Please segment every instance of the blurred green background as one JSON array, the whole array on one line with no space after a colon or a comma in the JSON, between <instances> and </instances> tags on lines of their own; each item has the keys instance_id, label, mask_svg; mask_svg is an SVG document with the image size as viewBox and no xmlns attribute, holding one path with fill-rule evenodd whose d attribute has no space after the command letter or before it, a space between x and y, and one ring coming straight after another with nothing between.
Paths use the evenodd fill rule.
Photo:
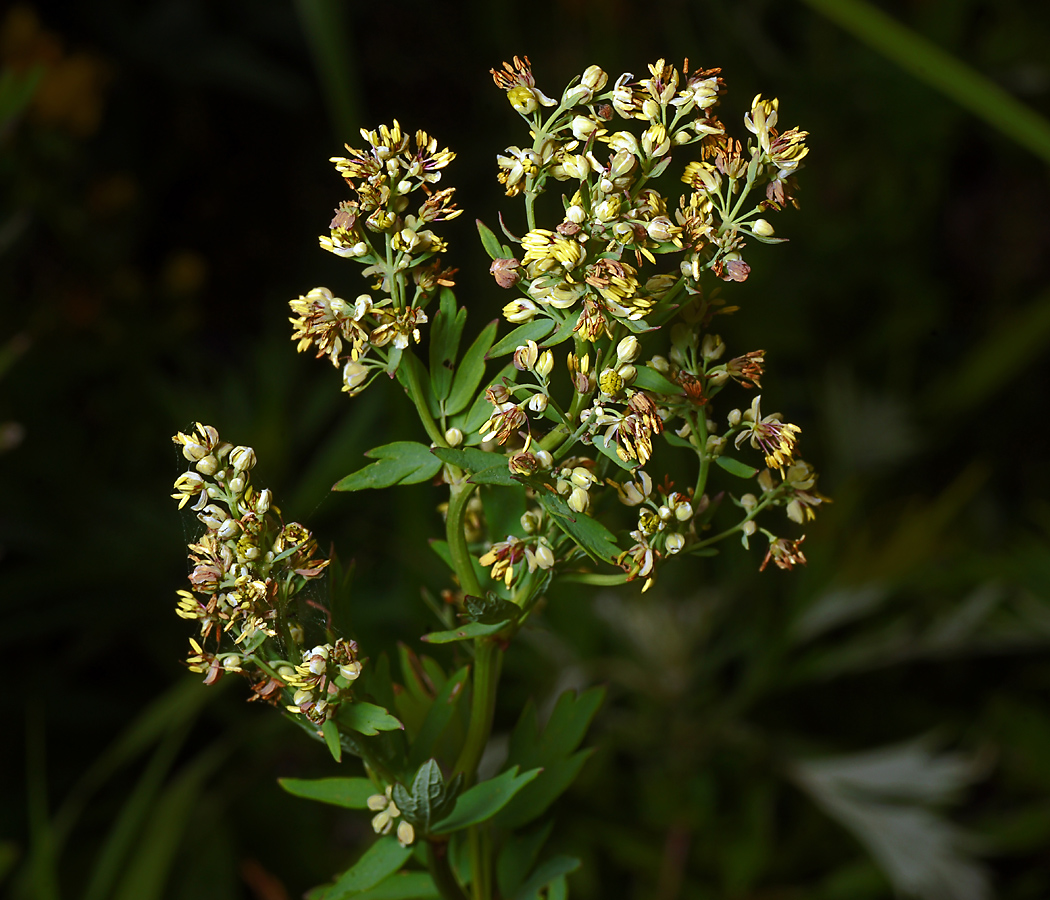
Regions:
<instances>
[{"instance_id":1,"label":"blurred green background","mask_svg":"<svg viewBox=\"0 0 1050 900\"><path fill-rule=\"evenodd\" d=\"M346 400L330 367L293 352L286 300L321 284L350 297L361 289L356 269L316 248L342 189L328 161L357 131L392 119L430 131L460 154L447 175L468 213L447 228L473 335L501 306L471 220L521 215L495 184L495 153L528 139L487 70L515 54L530 54L540 87L552 95L588 64L638 73L657 57L722 68L730 91L720 113L735 134L754 93L780 97L781 123L811 132L801 207L774 222L791 244L753 251L751 279L730 289L744 310L725 331L734 349L767 348L767 401L803 427L802 449L834 499L807 536L808 570L757 574L760 555L729 546L720 558L679 565L649 593L563 590L509 656L497 728L507 728L530 693L542 706L567 687L607 682L611 692L590 739L599 749L559 808L556 847L585 861L570 883L574 897L880 900L900 894L930 900L1039 900L1050 896L1050 513L1044 420L1050 376L1050 124L1050 6L1041 0L810 0L806 2L641 0L365 4L324 0L93 0L87 3L15 3L0 15L0 642L8 680L0 794L0 889L19 899L292 898L352 862L370 835L367 819L284 796L274 779L337 773L324 749L230 683L206 691L179 666L189 631L172 612L194 523L167 496L183 464L168 437L199 419L258 451L258 482L356 569L348 626L374 656L430 626L419 589L441 590L443 571L424 543L440 529L436 491L400 487L373 498L329 495L330 484L361 465L363 450L392 436L419 437L395 384Z\"/></svg>"}]
</instances>

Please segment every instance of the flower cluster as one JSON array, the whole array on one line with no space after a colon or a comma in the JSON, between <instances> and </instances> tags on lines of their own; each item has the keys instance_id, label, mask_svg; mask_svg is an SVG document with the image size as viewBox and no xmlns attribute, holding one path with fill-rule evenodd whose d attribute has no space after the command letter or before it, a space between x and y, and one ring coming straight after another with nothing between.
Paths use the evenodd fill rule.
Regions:
<instances>
[{"instance_id":1,"label":"flower cluster","mask_svg":"<svg viewBox=\"0 0 1050 900\"><path fill-rule=\"evenodd\" d=\"M278 704L289 693L288 709L322 723L362 671L355 644L345 639L303 650L304 631L294 600L308 582L321 576L329 561L319 556L315 539L303 525L283 522L268 490L257 490L249 480L257 459L252 448L223 442L214 427L198 423L190 433L177 433L173 438L192 467L175 481L173 497L183 509L189 502L206 531L189 545L190 589L178 591L177 615L200 624L199 640L191 639L190 670L204 674L206 683L214 683L227 671L247 676L256 697ZM301 655L297 664L287 661Z\"/></svg>"},{"instance_id":2,"label":"flower cluster","mask_svg":"<svg viewBox=\"0 0 1050 900\"><path fill-rule=\"evenodd\" d=\"M293 333L299 352L315 345L317 357L326 356L336 368L343 363L343 390L352 395L364 390L379 371L393 372L403 350L420 339L419 327L429 321L423 309L439 288L453 285L454 270L443 269L437 255L447 250L446 242L430 228L432 224L452 219L461 214L453 202L454 188L433 189L455 154L446 148L439 150L437 141L425 132L403 133L396 119L392 125L361 133L368 146L364 149L346 148L349 156L331 158L354 196L338 205L328 235L319 236L320 246L339 256L354 259L365 265L364 276L374 279L373 289L380 297L362 294L351 303L335 296L327 288L319 287L291 302ZM421 195L421 201L409 212L413 194ZM414 286L413 296L408 297L407 284ZM374 349L378 358L368 356Z\"/></svg>"},{"instance_id":3,"label":"flower cluster","mask_svg":"<svg viewBox=\"0 0 1050 900\"><path fill-rule=\"evenodd\" d=\"M746 390L761 388L766 352L756 349L722 362L727 346L712 326L716 317L737 311L721 297L719 282L745 281L751 268L741 255L748 242L777 243L766 215L796 201L795 175L807 154L804 130L778 131L779 101L755 97L742 124L753 137L746 145L730 137L715 111L725 87L717 69L679 70L659 59L640 80L627 73L614 80L592 65L555 100L539 90L527 58L516 58L491 75L530 126L531 148L512 146L497 156L498 178L508 196L524 197L528 229L517 242L521 252L494 256L491 272L499 286L516 292L502 311L524 338L514 355L514 366L524 376L488 387L492 413L481 429L480 439L508 447L510 470L521 477L540 472L573 512L585 514L592 508L591 487L604 482L614 486L622 501L644 507L619 562L629 578L644 577L648 588L659 560L684 552L702 552L715 538L702 535L718 504L705 490L712 463L747 478L760 470L726 456L726 450L758 450L767 468L760 476L761 499L732 498L745 514L735 528L744 543L759 529L754 516L769 506L785 506L793 522L808 520L822 501L812 468L796 458L799 429L776 412L764 415L757 395L745 410L731 409L720 432L712 402L732 382ZM695 488L654 492L647 473L660 437L696 453L699 471ZM509 587L515 564L525 558L523 539L510 537L493 545L482 561ZM663 195L654 184L679 151L692 145L694 157L681 170L686 192L676 199ZM536 227L536 201L556 180L571 185L562 196L562 219L551 227ZM798 547L763 529L772 547L765 561L787 568L806 561ZM574 342L566 363L571 398L565 402L550 349L567 339ZM645 360L641 344L657 342L663 334L664 346ZM610 457L630 478L607 478ZM581 444L602 452L581 455Z\"/></svg>"}]
</instances>

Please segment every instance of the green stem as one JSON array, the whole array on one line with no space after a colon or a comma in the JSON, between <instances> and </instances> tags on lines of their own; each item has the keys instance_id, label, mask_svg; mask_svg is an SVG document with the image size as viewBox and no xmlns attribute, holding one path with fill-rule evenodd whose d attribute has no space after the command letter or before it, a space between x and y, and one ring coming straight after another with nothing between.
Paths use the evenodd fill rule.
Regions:
<instances>
[{"instance_id":1,"label":"green stem","mask_svg":"<svg viewBox=\"0 0 1050 900\"><path fill-rule=\"evenodd\" d=\"M428 435L437 446L444 447L449 446L444 435L431 414L419 380L416 365L423 365L414 355L411 350L406 350L403 355L399 370L403 374L407 391L415 406L422 424Z\"/></svg>"},{"instance_id":2,"label":"green stem","mask_svg":"<svg viewBox=\"0 0 1050 900\"><path fill-rule=\"evenodd\" d=\"M484 592L474 568L473 558L469 551L464 530L464 521L468 502L472 493L477 486L464 480L451 485L450 497L446 520L446 537L453 566L461 587L467 594L480 597Z\"/></svg>"},{"instance_id":3,"label":"green stem","mask_svg":"<svg viewBox=\"0 0 1050 900\"><path fill-rule=\"evenodd\" d=\"M472 875L472 892L473 900L489 900L492 895L492 869L491 844L489 832L484 825L475 825L468 830L469 849Z\"/></svg>"},{"instance_id":4,"label":"green stem","mask_svg":"<svg viewBox=\"0 0 1050 900\"><path fill-rule=\"evenodd\" d=\"M708 476L710 464L710 458L706 450L706 444L708 436L706 422L706 417L702 409L692 417L691 423L693 432L697 440L696 446L700 461L698 475L694 495L694 501L698 500L703 494Z\"/></svg>"},{"instance_id":5,"label":"green stem","mask_svg":"<svg viewBox=\"0 0 1050 900\"><path fill-rule=\"evenodd\" d=\"M448 858L448 841L444 842L428 842L427 850L428 869L435 886L443 900L468 900L467 896L458 883L451 869Z\"/></svg>"},{"instance_id":6,"label":"green stem","mask_svg":"<svg viewBox=\"0 0 1050 900\"><path fill-rule=\"evenodd\" d=\"M468 784L473 780L479 762L490 735L495 705L496 690L499 678L502 656L498 643L491 637L475 638L475 652L470 721L465 742L452 774L464 774Z\"/></svg>"}]
</instances>

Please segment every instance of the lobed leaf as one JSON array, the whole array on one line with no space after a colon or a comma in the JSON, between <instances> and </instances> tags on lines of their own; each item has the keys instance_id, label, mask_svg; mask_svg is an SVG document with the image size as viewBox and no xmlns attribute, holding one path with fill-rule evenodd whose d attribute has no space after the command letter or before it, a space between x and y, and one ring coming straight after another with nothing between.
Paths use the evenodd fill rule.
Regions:
<instances>
[{"instance_id":1,"label":"lobed leaf","mask_svg":"<svg viewBox=\"0 0 1050 900\"><path fill-rule=\"evenodd\" d=\"M484 624L501 624L517 619L521 612L521 608L509 601L490 594L483 597L469 596L465 598L466 611L473 621L480 622Z\"/></svg>"},{"instance_id":2,"label":"lobed leaf","mask_svg":"<svg viewBox=\"0 0 1050 900\"><path fill-rule=\"evenodd\" d=\"M339 708L337 715L339 723L350 729L366 735L374 735L382 731L391 731L403 729L402 723L381 706L366 702L343 703Z\"/></svg>"},{"instance_id":3,"label":"lobed leaf","mask_svg":"<svg viewBox=\"0 0 1050 900\"><path fill-rule=\"evenodd\" d=\"M494 341L498 326L498 320L493 320L482 331L466 351L456 370L452 385L444 405L445 415L454 415L466 408L475 394L484 375L486 356Z\"/></svg>"},{"instance_id":4,"label":"lobed leaf","mask_svg":"<svg viewBox=\"0 0 1050 900\"><path fill-rule=\"evenodd\" d=\"M410 484L428 481L438 474L442 462L430 453L430 449L421 443L405 441L399 441L372 449L364 455L377 461L345 477L334 485L333 491L350 491L385 488L397 484Z\"/></svg>"},{"instance_id":5,"label":"lobed leaf","mask_svg":"<svg viewBox=\"0 0 1050 900\"><path fill-rule=\"evenodd\" d=\"M519 767L515 766L499 775L474 786L458 797L451 813L432 827L432 833L439 834L453 832L489 820L504 807L520 791L540 774L541 769L536 768L518 775Z\"/></svg>"},{"instance_id":6,"label":"lobed leaf","mask_svg":"<svg viewBox=\"0 0 1050 900\"><path fill-rule=\"evenodd\" d=\"M466 308L457 308L455 294L448 288L442 288L440 295L440 307L434 318L430 333L429 373L432 390L436 399L440 401L447 398L453 381L453 370L467 314Z\"/></svg>"}]
</instances>

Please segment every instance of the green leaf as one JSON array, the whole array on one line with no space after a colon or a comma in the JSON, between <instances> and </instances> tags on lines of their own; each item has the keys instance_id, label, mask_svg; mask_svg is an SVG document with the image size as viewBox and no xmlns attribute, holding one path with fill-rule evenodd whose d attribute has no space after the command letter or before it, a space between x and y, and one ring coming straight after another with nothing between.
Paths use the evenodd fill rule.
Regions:
<instances>
[{"instance_id":1,"label":"green leaf","mask_svg":"<svg viewBox=\"0 0 1050 900\"><path fill-rule=\"evenodd\" d=\"M500 828L516 829L542 816L570 785L575 780L587 759L592 755L593 749L589 748L580 751L566 758L555 760L544 767L529 790L514 798L495 820Z\"/></svg>"},{"instance_id":2,"label":"green leaf","mask_svg":"<svg viewBox=\"0 0 1050 900\"><path fill-rule=\"evenodd\" d=\"M384 488L397 484L412 484L431 480L440 470L442 462L430 453L430 449L421 443L405 441L399 441L372 449L364 455L377 461L345 477L334 485L333 491L349 491Z\"/></svg>"},{"instance_id":3,"label":"green leaf","mask_svg":"<svg viewBox=\"0 0 1050 900\"><path fill-rule=\"evenodd\" d=\"M452 386L444 405L445 415L453 415L463 410L472 400L484 375L487 354L496 336L499 320L493 320L482 331L466 351L456 370Z\"/></svg>"},{"instance_id":4,"label":"green leaf","mask_svg":"<svg viewBox=\"0 0 1050 900\"><path fill-rule=\"evenodd\" d=\"M454 465L469 472L478 472L497 466L507 467L507 458L501 453L488 452L475 448L447 448L435 447L430 451L444 462Z\"/></svg>"},{"instance_id":5,"label":"green leaf","mask_svg":"<svg viewBox=\"0 0 1050 900\"><path fill-rule=\"evenodd\" d=\"M368 778L340 778L310 779L280 778L277 783L288 793L300 797L352 809L367 809L367 798L379 792Z\"/></svg>"},{"instance_id":6,"label":"green leaf","mask_svg":"<svg viewBox=\"0 0 1050 900\"><path fill-rule=\"evenodd\" d=\"M392 875L371 889L353 895L353 900L440 900L440 895L428 872L400 872ZM326 894L323 900L328 900Z\"/></svg>"},{"instance_id":7,"label":"green leaf","mask_svg":"<svg viewBox=\"0 0 1050 900\"><path fill-rule=\"evenodd\" d=\"M429 364L431 388L437 400L447 399L453 380L454 365L467 315L466 308L457 308L455 296L449 288L442 288L439 310L435 316L430 332L430 353Z\"/></svg>"},{"instance_id":8,"label":"green leaf","mask_svg":"<svg viewBox=\"0 0 1050 900\"><path fill-rule=\"evenodd\" d=\"M458 797L451 813L433 826L432 833L439 834L453 832L488 820L498 812L523 788L540 774L540 768L518 774L518 767L514 766L509 770L471 788Z\"/></svg>"},{"instance_id":9,"label":"green leaf","mask_svg":"<svg viewBox=\"0 0 1050 900\"><path fill-rule=\"evenodd\" d=\"M579 317L575 316L566 321L559 323L557 329L550 335L540 342L540 346L545 349L551 348L560 344L574 336L575 332L575 328Z\"/></svg>"},{"instance_id":10,"label":"green leaf","mask_svg":"<svg viewBox=\"0 0 1050 900\"><path fill-rule=\"evenodd\" d=\"M482 485L512 486L520 484L508 467L505 461L504 464L492 467L474 474L467 480L472 483Z\"/></svg>"},{"instance_id":11,"label":"green leaf","mask_svg":"<svg viewBox=\"0 0 1050 900\"><path fill-rule=\"evenodd\" d=\"M499 855L497 866L497 880L501 896L513 897L522 885L526 876L535 865L539 852L553 830L554 820L550 820L543 825L527 833L509 835Z\"/></svg>"},{"instance_id":12,"label":"green leaf","mask_svg":"<svg viewBox=\"0 0 1050 900\"><path fill-rule=\"evenodd\" d=\"M409 397L414 399L414 392L409 375L411 371L421 394L421 398L433 416L439 416L441 412L439 400L432 386L430 374L419 358L410 351L403 355L403 360L396 370L397 379L404 389Z\"/></svg>"},{"instance_id":13,"label":"green leaf","mask_svg":"<svg viewBox=\"0 0 1050 900\"><path fill-rule=\"evenodd\" d=\"M500 630L507 622L488 624L477 622L469 622L458 628L445 631L432 632L421 637L422 641L435 644L447 643L490 635Z\"/></svg>"},{"instance_id":14,"label":"green leaf","mask_svg":"<svg viewBox=\"0 0 1050 900\"><path fill-rule=\"evenodd\" d=\"M341 900L377 885L399 870L413 852L411 847L402 847L393 834L379 838L363 855L356 864L346 871L324 895L325 900Z\"/></svg>"},{"instance_id":15,"label":"green leaf","mask_svg":"<svg viewBox=\"0 0 1050 900\"><path fill-rule=\"evenodd\" d=\"M615 441L607 443L604 435L595 435L592 442L595 447L605 456L612 460L616 465L629 472L632 472L641 465L640 461L636 459L629 459L625 461L622 459L616 449L617 445Z\"/></svg>"},{"instance_id":16,"label":"green leaf","mask_svg":"<svg viewBox=\"0 0 1050 900\"><path fill-rule=\"evenodd\" d=\"M547 512L551 514L556 525L571 538L592 557L605 562L613 562L620 552L616 544L614 535L602 524L587 515L573 512L561 497L545 489L536 492L536 498Z\"/></svg>"},{"instance_id":17,"label":"green leaf","mask_svg":"<svg viewBox=\"0 0 1050 900\"><path fill-rule=\"evenodd\" d=\"M542 318L521 325L505 336L490 349L486 357L491 360L515 351L517 347L525 344L527 340L539 341L553 331L556 323L548 318Z\"/></svg>"},{"instance_id":18,"label":"green leaf","mask_svg":"<svg viewBox=\"0 0 1050 900\"><path fill-rule=\"evenodd\" d=\"M337 713L339 723L350 729L366 735L374 735L382 731L390 731L403 729L402 723L383 708L374 704L365 702L355 702L341 704Z\"/></svg>"},{"instance_id":19,"label":"green leaf","mask_svg":"<svg viewBox=\"0 0 1050 900\"><path fill-rule=\"evenodd\" d=\"M521 612L521 608L511 602L492 595L487 595L483 597L469 596L465 598L466 611L473 621L480 622L484 624L500 624L517 619Z\"/></svg>"},{"instance_id":20,"label":"green leaf","mask_svg":"<svg viewBox=\"0 0 1050 900\"><path fill-rule=\"evenodd\" d=\"M509 249L502 246L494 233L478 219L476 223L481 241L484 249L493 260L499 259L512 258L512 254Z\"/></svg>"},{"instance_id":21,"label":"green leaf","mask_svg":"<svg viewBox=\"0 0 1050 900\"><path fill-rule=\"evenodd\" d=\"M341 762L342 752L338 727L334 719L330 718L326 719L322 727L322 734L326 745L333 758L337 763Z\"/></svg>"},{"instance_id":22,"label":"green leaf","mask_svg":"<svg viewBox=\"0 0 1050 900\"><path fill-rule=\"evenodd\" d=\"M684 391L680 386L672 382L654 368L646 365L641 365L636 367L635 379L630 386L639 388L659 394L677 396L683 395Z\"/></svg>"},{"instance_id":23,"label":"green leaf","mask_svg":"<svg viewBox=\"0 0 1050 900\"><path fill-rule=\"evenodd\" d=\"M720 456L715 459L717 465L728 472L738 477L747 479L755 476L759 470L731 457Z\"/></svg>"},{"instance_id":24,"label":"green leaf","mask_svg":"<svg viewBox=\"0 0 1050 900\"><path fill-rule=\"evenodd\" d=\"M430 706L425 719L413 743L408 762L410 766L417 766L432 753L435 745L455 716L459 703L464 695L464 687L470 668L465 666L449 678Z\"/></svg>"},{"instance_id":25,"label":"green leaf","mask_svg":"<svg viewBox=\"0 0 1050 900\"><path fill-rule=\"evenodd\" d=\"M550 885L557 879L578 869L580 865L579 859L565 856L556 856L542 863L514 896L513 900L539 900L541 890Z\"/></svg>"},{"instance_id":26,"label":"green leaf","mask_svg":"<svg viewBox=\"0 0 1050 900\"><path fill-rule=\"evenodd\" d=\"M549 806L573 781L589 754L589 750L575 752L604 697L604 688L592 688L579 694L569 690L561 695L543 731L539 730L535 708L531 701L526 706L511 736L507 765L517 765L527 769L540 767L544 770L530 789L515 799L496 818L501 827L517 827L542 814Z\"/></svg>"},{"instance_id":27,"label":"green leaf","mask_svg":"<svg viewBox=\"0 0 1050 900\"><path fill-rule=\"evenodd\" d=\"M401 784L395 784L392 793L394 801L405 817L425 834L430 833L434 821L441 819L446 815L462 782L462 775L457 776L447 787L440 769L435 759L429 759L421 765L413 781L411 792Z\"/></svg>"}]
</instances>

